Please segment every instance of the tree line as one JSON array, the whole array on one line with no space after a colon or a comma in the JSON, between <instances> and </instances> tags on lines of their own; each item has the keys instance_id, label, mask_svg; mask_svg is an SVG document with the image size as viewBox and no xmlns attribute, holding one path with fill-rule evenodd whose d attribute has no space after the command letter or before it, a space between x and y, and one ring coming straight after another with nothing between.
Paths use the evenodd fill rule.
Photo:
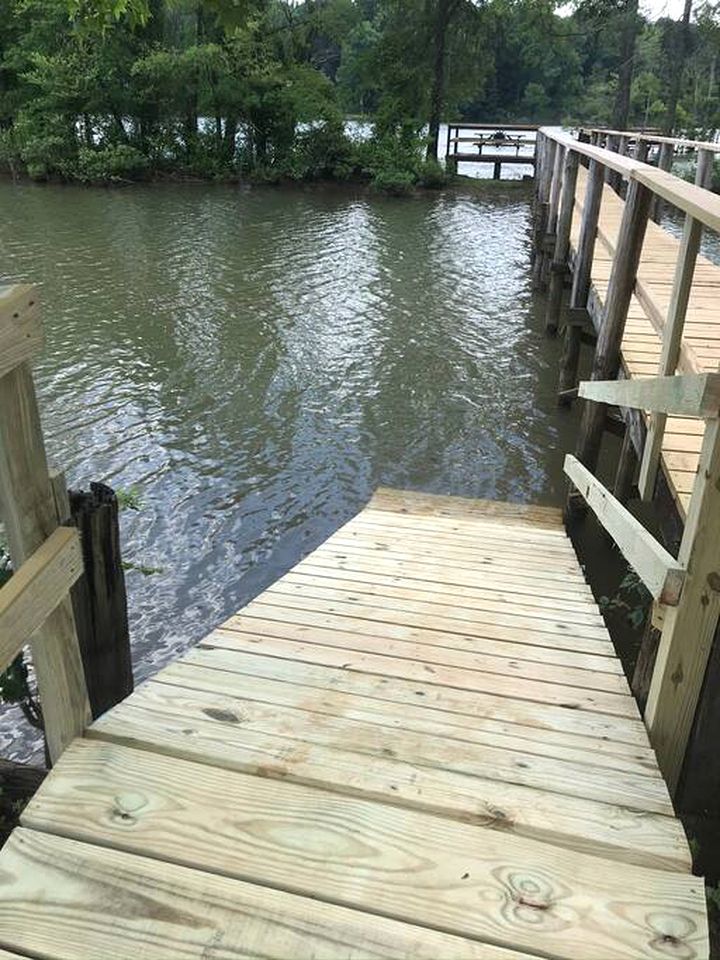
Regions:
<instances>
[{"instance_id":1,"label":"tree line","mask_svg":"<svg viewBox=\"0 0 720 960\"><path fill-rule=\"evenodd\" d=\"M576 0L571 12L548 0L99 0L0 0L0 165L12 175L90 181L151 177L250 177L261 180L364 177L390 189L442 182L444 174L436 159L441 121L592 123L674 130L708 138L720 124L719 82L720 13L716 4L687 0L681 19L650 22L639 12L637 0Z\"/></svg>"}]
</instances>

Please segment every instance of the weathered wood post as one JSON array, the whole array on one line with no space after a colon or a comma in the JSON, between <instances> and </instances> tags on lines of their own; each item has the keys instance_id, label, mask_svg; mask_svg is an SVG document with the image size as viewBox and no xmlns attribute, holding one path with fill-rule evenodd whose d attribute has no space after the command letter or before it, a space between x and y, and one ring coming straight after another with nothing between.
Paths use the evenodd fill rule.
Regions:
<instances>
[{"instance_id":1,"label":"weathered wood post","mask_svg":"<svg viewBox=\"0 0 720 960\"><path fill-rule=\"evenodd\" d=\"M552 175L554 168L557 145L555 141L543 136L541 171L537 183L537 199L535 213L535 235L534 239L535 255L533 260L532 279L533 289L538 290L542 288L543 278L544 256L543 249L548 223Z\"/></svg>"},{"instance_id":2,"label":"weathered wood post","mask_svg":"<svg viewBox=\"0 0 720 960\"><path fill-rule=\"evenodd\" d=\"M620 139L616 134L608 134L606 138L605 149L606 149L612 152L618 152L619 141ZM608 184L616 190L619 178L619 176L616 171L609 167L607 167L605 171L605 179Z\"/></svg>"},{"instance_id":3,"label":"weathered wood post","mask_svg":"<svg viewBox=\"0 0 720 960\"><path fill-rule=\"evenodd\" d=\"M630 498L637 466L637 456L629 427L626 427L623 438L621 450L617 466L613 488L613 494L623 505Z\"/></svg>"},{"instance_id":4,"label":"weathered wood post","mask_svg":"<svg viewBox=\"0 0 720 960\"><path fill-rule=\"evenodd\" d=\"M650 143L640 135L638 135L635 146L633 157L636 160L642 162L647 162L648 155L649 151Z\"/></svg>"},{"instance_id":5,"label":"weathered wood post","mask_svg":"<svg viewBox=\"0 0 720 960\"><path fill-rule=\"evenodd\" d=\"M579 354L584 323L576 319L577 311L586 309L590 290L592 265L597 234L604 182L603 166L598 160L592 159L588 169L585 195L579 236L574 268L573 281L570 299L570 316L565 328L565 341L560 363L558 390L558 401L562 406L571 403L568 392L577 387Z\"/></svg>"},{"instance_id":6,"label":"weathered wood post","mask_svg":"<svg viewBox=\"0 0 720 960\"><path fill-rule=\"evenodd\" d=\"M579 161L578 154L567 147L565 154L562 191L556 229L554 253L550 268L550 285L546 316L546 332L552 336L557 332L560 318L564 281L568 271L568 258L570 246L570 234L574 207Z\"/></svg>"},{"instance_id":7,"label":"weathered wood post","mask_svg":"<svg viewBox=\"0 0 720 960\"><path fill-rule=\"evenodd\" d=\"M669 308L663 333L662 349L658 375L667 376L674 374L680 359L684 324L691 291L696 262L702 238L702 223L686 213L676 266ZM644 447L639 482L640 494L643 500L652 500L655 489L667 416L660 411L651 414ZM711 187L714 155L710 150L699 150L695 184L704 188Z\"/></svg>"},{"instance_id":8,"label":"weathered wood post","mask_svg":"<svg viewBox=\"0 0 720 960\"><path fill-rule=\"evenodd\" d=\"M35 552L58 527L58 523L29 359L42 343L37 291L31 286L16 286L4 289L0 295L0 344L17 346L19 352L4 349L0 354L0 506L13 565L17 568ZM49 757L53 763L73 739L81 734L90 719L90 711L71 602L68 596L57 607L33 637L31 649L42 706Z\"/></svg>"},{"instance_id":9,"label":"weathered wood post","mask_svg":"<svg viewBox=\"0 0 720 960\"><path fill-rule=\"evenodd\" d=\"M652 197L651 190L633 179L629 186L615 252L605 305L594 357L591 380L607 380L617 377L620 360L620 348L627 314L634 286L648 219L649 208ZM604 402L585 401L577 448L577 457L591 472L596 469L607 410ZM571 519L578 511L579 505L577 496L571 490L567 505L567 518Z\"/></svg>"},{"instance_id":10,"label":"weathered wood post","mask_svg":"<svg viewBox=\"0 0 720 960\"><path fill-rule=\"evenodd\" d=\"M117 499L112 489L100 483L90 483L90 492L69 491L70 517L80 533L83 552L85 575L73 588L72 599L93 719L97 717L129 695L133 689L133 679L124 573L121 562Z\"/></svg>"},{"instance_id":11,"label":"weathered wood post","mask_svg":"<svg viewBox=\"0 0 720 960\"><path fill-rule=\"evenodd\" d=\"M459 134L459 128L455 128L450 124L448 124L446 142L446 171L454 175L457 174L457 159L451 155L457 152L457 141L452 142L451 130L456 129L456 138ZM451 152L451 141L453 149Z\"/></svg>"},{"instance_id":12,"label":"weathered wood post","mask_svg":"<svg viewBox=\"0 0 720 960\"><path fill-rule=\"evenodd\" d=\"M677 787L720 611L720 558L717 551L720 538L720 417L707 421L698 468L678 558L687 571L679 604L666 610L645 713L645 718L660 767L672 793Z\"/></svg>"},{"instance_id":13,"label":"weathered wood post","mask_svg":"<svg viewBox=\"0 0 720 960\"><path fill-rule=\"evenodd\" d=\"M671 172L674 156L674 143L663 142L660 146L660 151L658 161L658 169L668 172ZM650 217L654 222L659 223L663 214L663 200L656 194L651 207Z\"/></svg>"}]
</instances>

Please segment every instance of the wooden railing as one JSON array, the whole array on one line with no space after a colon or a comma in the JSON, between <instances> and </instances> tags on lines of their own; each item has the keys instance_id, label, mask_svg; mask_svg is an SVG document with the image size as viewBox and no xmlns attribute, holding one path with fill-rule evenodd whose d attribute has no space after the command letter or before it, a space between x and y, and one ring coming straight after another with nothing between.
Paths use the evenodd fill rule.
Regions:
<instances>
[{"instance_id":1,"label":"wooden railing","mask_svg":"<svg viewBox=\"0 0 720 960\"><path fill-rule=\"evenodd\" d=\"M706 422L701 456L677 560L672 557L601 483L573 455L566 458L565 471L647 587L656 602L655 622L660 624L662 633L644 717L661 767L671 789L676 789L720 612L720 373L619 381L591 381L580 384L580 396L592 401L686 417L703 418Z\"/></svg>"},{"instance_id":2,"label":"wooden railing","mask_svg":"<svg viewBox=\"0 0 720 960\"><path fill-rule=\"evenodd\" d=\"M81 657L69 591L82 572L82 559L77 530L59 527L60 517L56 497L63 490L56 484L54 489L47 463L33 380L29 362L43 344L37 292L32 286L18 285L0 288L0 512L15 573L0 591L0 669L5 669L25 644L30 643L43 715L48 753L53 763L72 739L81 733L91 718Z\"/></svg>"},{"instance_id":3,"label":"wooden railing","mask_svg":"<svg viewBox=\"0 0 720 960\"><path fill-rule=\"evenodd\" d=\"M720 198L708 190L716 145L700 144L695 185L623 152L576 139L557 129L540 129L536 191L536 248L533 272L536 286L548 288L546 330L552 334L559 326L564 281L571 263L570 234L576 206L576 187L580 163L587 165L584 195L572 266L572 284L559 386L560 400L579 394L585 401L576 454L566 459L566 471L575 488L568 500L569 519L584 499L613 537L656 601L653 622L662 630L644 716L662 769L673 792L677 789L720 612L720 373L702 373L694 353L683 342L683 331L703 227L720 231ZM706 423L700 461L681 534L676 557L650 535L623 505L620 489L629 487L631 455L640 454L639 487L643 499L657 497L660 486L661 449L667 415L705 419ZM667 314L663 318L646 297L637 276L649 218L659 199L684 212L683 236L679 244ZM635 292L662 343L656 378L623 379L621 347L631 299ZM592 291L592 269L604 191L613 188L624 198L621 223L613 244L610 277L600 311ZM626 423L614 495L595 478L600 446L610 407L619 407ZM596 336L591 379L577 387L578 355L589 311L594 315ZM653 134L647 140L663 142Z\"/></svg>"}]
</instances>

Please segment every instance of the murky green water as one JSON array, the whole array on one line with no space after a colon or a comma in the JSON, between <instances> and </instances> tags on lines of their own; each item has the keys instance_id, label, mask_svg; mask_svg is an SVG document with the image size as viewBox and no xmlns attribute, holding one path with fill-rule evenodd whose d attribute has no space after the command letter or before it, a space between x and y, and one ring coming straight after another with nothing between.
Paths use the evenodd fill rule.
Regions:
<instances>
[{"instance_id":1,"label":"murky green water","mask_svg":"<svg viewBox=\"0 0 720 960\"><path fill-rule=\"evenodd\" d=\"M574 445L574 424L554 406L558 347L544 339L529 284L530 188L515 183L402 201L335 189L249 191L227 186L149 186L115 190L0 185L2 279L41 283L48 345L36 369L51 460L79 487L94 479L141 490L142 509L122 514L125 558L163 571L150 576L132 570L127 574L136 674L142 679L198 639L303 556L358 510L378 484L508 500L560 503L562 453ZM4 722L0 747L5 756L23 752L23 740Z\"/></svg>"}]
</instances>

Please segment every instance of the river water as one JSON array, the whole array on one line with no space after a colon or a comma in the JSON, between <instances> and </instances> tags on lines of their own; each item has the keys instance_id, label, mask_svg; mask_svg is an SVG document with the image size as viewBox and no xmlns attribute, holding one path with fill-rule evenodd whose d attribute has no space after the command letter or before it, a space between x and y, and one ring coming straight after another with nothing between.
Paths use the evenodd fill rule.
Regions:
<instances>
[{"instance_id":1,"label":"river water","mask_svg":"<svg viewBox=\"0 0 720 960\"><path fill-rule=\"evenodd\" d=\"M48 346L35 368L51 462L66 471L71 487L99 479L119 488L137 488L140 509L122 512L122 537L125 560L157 572L126 572L136 676L139 681L179 654L275 579L362 507L377 484L472 496L560 504L563 452L574 447L574 414L559 414L555 404L558 345L543 339L541 311L529 288L530 187L520 183L483 184L410 199L385 198L352 188L251 189L216 185L156 185L108 189L0 184L2 280L40 283ZM6 757L28 756L28 738L11 713L0 726L0 752Z\"/></svg>"}]
</instances>

